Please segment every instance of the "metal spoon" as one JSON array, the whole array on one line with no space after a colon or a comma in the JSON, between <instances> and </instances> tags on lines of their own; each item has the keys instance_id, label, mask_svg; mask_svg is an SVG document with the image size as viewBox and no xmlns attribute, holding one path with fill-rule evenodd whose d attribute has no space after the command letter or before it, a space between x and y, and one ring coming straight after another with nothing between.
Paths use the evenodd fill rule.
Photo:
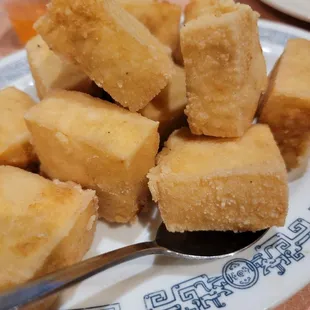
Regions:
<instances>
[{"instance_id":1,"label":"metal spoon","mask_svg":"<svg viewBox=\"0 0 310 310\"><path fill-rule=\"evenodd\" d=\"M63 269L17 287L12 290L4 292L0 295L0 310L7 310L12 308L26 305L73 285L102 271L119 264L139 257L154 254L160 254L180 258L206 260L211 260L231 256L247 248L260 239L269 230L267 229L255 232L245 232L241 233L208 231L177 233L168 232L163 222L157 232L156 239L153 241L140 243L121 248L86 260L69 267Z\"/></svg>"}]
</instances>

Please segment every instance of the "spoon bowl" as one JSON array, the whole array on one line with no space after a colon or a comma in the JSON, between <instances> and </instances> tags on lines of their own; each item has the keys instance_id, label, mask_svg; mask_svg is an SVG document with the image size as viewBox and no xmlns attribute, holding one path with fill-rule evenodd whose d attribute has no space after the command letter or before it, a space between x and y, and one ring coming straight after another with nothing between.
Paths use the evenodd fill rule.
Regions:
<instances>
[{"instance_id":1,"label":"spoon bowl","mask_svg":"<svg viewBox=\"0 0 310 310\"><path fill-rule=\"evenodd\" d=\"M247 231L247 232L217 231L199 231L179 233L178 232L172 233L167 230L163 222L158 228L155 242L160 246L167 249L169 251L169 255L181 258L191 259L210 260L231 256L248 248L264 236L269 229L262 230L254 232Z\"/></svg>"},{"instance_id":2,"label":"spoon bowl","mask_svg":"<svg viewBox=\"0 0 310 310\"><path fill-rule=\"evenodd\" d=\"M158 254L187 259L212 260L231 256L247 248L260 239L265 235L268 229L255 232L244 232L240 233L215 231L201 231L195 232L173 233L169 232L163 223L158 227L156 238L154 241L135 244L128 246L106 253L99 255L53 273L51 273L38 279L16 287L12 290L7 291L0 293L0 310L8 310L17 307L25 306L73 285L96 274L121 263L143 256L154 254Z\"/></svg>"}]
</instances>

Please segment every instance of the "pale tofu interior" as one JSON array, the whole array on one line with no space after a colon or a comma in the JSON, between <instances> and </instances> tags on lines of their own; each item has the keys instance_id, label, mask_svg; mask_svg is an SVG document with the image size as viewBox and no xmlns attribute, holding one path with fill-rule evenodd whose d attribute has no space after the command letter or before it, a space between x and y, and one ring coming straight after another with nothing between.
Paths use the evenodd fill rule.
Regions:
<instances>
[{"instance_id":1,"label":"pale tofu interior","mask_svg":"<svg viewBox=\"0 0 310 310\"><path fill-rule=\"evenodd\" d=\"M164 2L145 0L127 0L123 1L122 0L118 1L125 10L146 26L152 34L156 37L165 45L170 47L173 52L177 48L179 36L180 25L180 21L182 10L179 5L168 2Z\"/></svg>"},{"instance_id":2,"label":"pale tofu interior","mask_svg":"<svg viewBox=\"0 0 310 310\"><path fill-rule=\"evenodd\" d=\"M39 19L36 25L39 27L43 20L48 18L48 15L61 23L76 23L74 27L69 28L72 34L76 31L75 27L81 27L83 27L82 22L88 23L92 23L94 26L91 31L87 30L88 33L82 33L76 34L76 38L92 36L96 33L97 36L102 34L102 32L98 26L99 24L104 28L109 27L114 28L112 23L114 23L120 26L122 31L129 33L133 38L141 44L149 47L149 51L156 53L160 50L157 48L161 47L161 52L168 53L169 49L159 42L143 25L117 3L118 1L111 0L101 1L92 1L92 5L90 10L87 9L88 4L85 4L85 8L82 12L81 8L84 4L65 1L66 0L53 0L48 9L48 14L41 19ZM58 10L61 10L67 12L67 20L59 19ZM74 14L79 16L80 20L74 20ZM107 38L102 37L102 41ZM117 31L116 28L111 31Z\"/></svg>"},{"instance_id":3,"label":"pale tofu interior","mask_svg":"<svg viewBox=\"0 0 310 310\"><path fill-rule=\"evenodd\" d=\"M191 134L188 129L182 129L176 132L170 137L166 146L170 150L159 157L159 165L161 172L189 176L187 177L204 176L212 177L237 174L258 173L266 173L280 170L283 164L279 150L277 149L270 131L266 130L266 126L257 125L250 128L246 134L241 138L235 139L222 139L207 137L198 137ZM278 158L278 162L275 161L275 153ZM268 166L267 170L263 169Z\"/></svg>"},{"instance_id":4,"label":"pale tofu interior","mask_svg":"<svg viewBox=\"0 0 310 310\"><path fill-rule=\"evenodd\" d=\"M200 33L202 28L207 35L202 35L199 43L202 49L197 49L188 55L191 59L191 65L195 57L204 59L200 67L196 67L191 74L197 79L196 85L193 83L192 88L197 88L197 93L205 93L204 89L198 89L202 86L198 79L198 75L204 78L204 82L208 77L209 83L205 83L205 87L209 89L209 93L205 99L211 100L216 94L216 105L220 100L222 103L217 109L225 109L225 103L230 100L227 96L236 96L246 87L249 81L245 78L252 75L257 69L257 65L254 69L256 62L248 59L248 53L250 56L256 46L253 42L253 34L256 28L256 14L246 5L235 6L239 9L217 16L212 14L201 17L186 24L185 29L189 38L191 31ZM187 39L190 46L197 46L197 41L194 36ZM240 46L240 42L242 38L251 43L250 45L244 44ZM203 54L208 46L208 56L203 58ZM247 29L242 34L239 30L246 25ZM207 66L209 72L205 72ZM236 93L232 95L232 89ZM241 111L239 117L243 117ZM238 105L236 105L235 109L238 109ZM215 80L213 76L217 76Z\"/></svg>"},{"instance_id":5,"label":"pale tofu interior","mask_svg":"<svg viewBox=\"0 0 310 310\"><path fill-rule=\"evenodd\" d=\"M269 125L274 135L286 164L287 169L290 173L288 178L291 180L295 179L299 176L306 170L310 149L310 137L309 133L310 127L309 121L310 113L310 60L309 56L310 50L310 41L303 39L290 39L283 54L276 64L269 79L269 84L260 115L259 122L265 123Z\"/></svg>"},{"instance_id":6,"label":"pale tofu interior","mask_svg":"<svg viewBox=\"0 0 310 310\"><path fill-rule=\"evenodd\" d=\"M26 94L12 87L0 91L0 154L8 148L14 144L20 144L26 141L30 138L30 134L26 126L24 119L24 115L26 111L34 105L34 101Z\"/></svg>"},{"instance_id":7,"label":"pale tofu interior","mask_svg":"<svg viewBox=\"0 0 310 310\"><path fill-rule=\"evenodd\" d=\"M69 89L73 88L78 89L79 86L82 90L90 87L91 81L81 70L78 66L72 64L61 58L52 51L39 35L29 41L26 46L28 57L34 78L39 90L39 96L44 97L47 91L51 89Z\"/></svg>"},{"instance_id":8,"label":"pale tofu interior","mask_svg":"<svg viewBox=\"0 0 310 310\"><path fill-rule=\"evenodd\" d=\"M284 53L280 61L276 75L274 86L274 90L278 93L289 96L294 96L298 98L306 98L310 99L310 56L309 58L310 50L310 41L303 39L292 39L288 41L288 42Z\"/></svg>"},{"instance_id":9,"label":"pale tofu interior","mask_svg":"<svg viewBox=\"0 0 310 310\"><path fill-rule=\"evenodd\" d=\"M53 130L58 130L55 134L61 140L65 141L71 138L83 142L96 149L103 149L113 157L125 160L130 159L138 151L141 146L141 141L143 141L158 127L158 123L145 118L138 114L130 112L113 104L79 93L59 91L54 93L32 109L26 116L26 119L33 120L38 124Z\"/></svg>"},{"instance_id":10,"label":"pale tofu interior","mask_svg":"<svg viewBox=\"0 0 310 310\"><path fill-rule=\"evenodd\" d=\"M58 182L54 183L39 176L14 167L6 166L0 166L0 197L1 201L0 216L0 263L2 267L0 270L0 288L24 282L32 278L36 272L40 270L46 259L63 238L67 236L81 213L87 208L95 195L93 190L83 191L79 186Z\"/></svg>"}]
</instances>

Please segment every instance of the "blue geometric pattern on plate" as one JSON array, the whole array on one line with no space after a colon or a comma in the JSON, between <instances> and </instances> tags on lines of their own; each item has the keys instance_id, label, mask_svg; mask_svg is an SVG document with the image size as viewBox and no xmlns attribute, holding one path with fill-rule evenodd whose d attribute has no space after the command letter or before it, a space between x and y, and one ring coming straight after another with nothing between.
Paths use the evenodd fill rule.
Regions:
<instances>
[{"instance_id":1,"label":"blue geometric pattern on plate","mask_svg":"<svg viewBox=\"0 0 310 310\"><path fill-rule=\"evenodd\" d=\"M212 308L221 308L226 306L226 297L231 295L239 289L248 289L254 286L259 280L260 276L266 276L275 270L279 276L285 273L287 266L304 258L302 251L304 243L310 239L310 223L304 219L298 218L288 226L288 233L286 234L279 232L272 236L263 243L254 247L257 252L250 261L241 257L232 259L225 264L222 269L222 275L211 277L205 274L195 277L172 286L170 290L162 290L144 295L145 308L148 310L200 310Z\"/></svg>"}]
</instances>

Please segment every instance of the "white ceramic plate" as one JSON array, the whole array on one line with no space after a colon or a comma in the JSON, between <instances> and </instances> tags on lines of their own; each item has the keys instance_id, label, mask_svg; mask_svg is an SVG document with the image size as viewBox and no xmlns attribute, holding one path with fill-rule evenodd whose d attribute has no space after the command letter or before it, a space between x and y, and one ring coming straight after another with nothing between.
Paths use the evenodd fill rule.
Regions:
<instances>
[{"instance_id":1,"label":"white ceramic plate","mask_svg":"<svg viewBox=\"0 0 310 310\"><path fill-rule=\"evenodd\" d=\"M286 299L310 281L309 265L310 261L310 199L309 195L310 169L304 177L290 184L290 199L288 215L285 228L274 228L257 244L233 258L221 259L211 262L194 262L153 256L141 258L116 267L91 278L63 293L60 309L81 309L122 310L198 310L223 308L228 309L244 309L259 310L271 308ZM160 220L156 210L153 214L143 213L133 226L119 225L110 225L99 222L94 242L88 257L134 243L149 240L153 237ZM288 38L295 37L304 37L310 39L310 34L298 29L261 20L259 24L262 47L270 70L282 52ZM3 59L0 63L0 88L10 85L14 85L35 97L35 91L27 63L25 50Z\"/></svg>"},{"instance_id":2,"label":"white ceramic plate","mask_svg":"<svg viewBox=\"0 0 310 310\"><path fill-rule=\"evenodd\" d=\"M261 1L270 6L286 14L305 21L310 22L310 1L308 0L261 0Z\"/></svg>"}]
</instances>

